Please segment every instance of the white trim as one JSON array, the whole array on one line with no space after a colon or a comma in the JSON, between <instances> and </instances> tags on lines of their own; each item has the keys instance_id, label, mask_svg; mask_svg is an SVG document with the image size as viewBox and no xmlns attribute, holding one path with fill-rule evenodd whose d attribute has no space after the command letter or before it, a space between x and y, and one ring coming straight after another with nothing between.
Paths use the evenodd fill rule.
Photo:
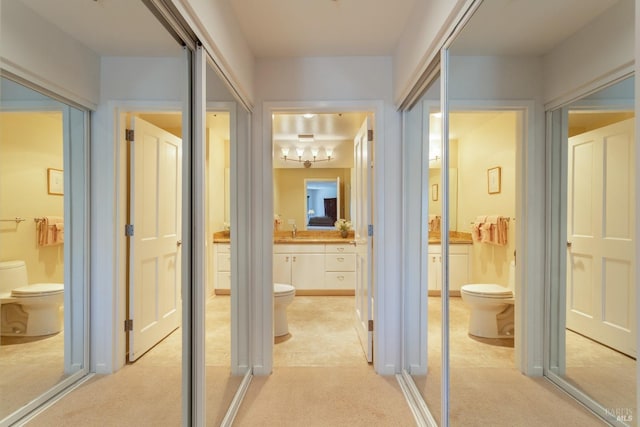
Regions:
<instances>
[{"instance_id":1,"label":"white trim","mask_svg":"<svg viewBox=\"0 0 640 427\"><path fill-rule=\"evenodd\" d=\"M320 113L325 112L370 112L374 114L374 157L375 161L374 174L374 227L375 231L373 257L374 269L374 310L375 315L374 342L374 368L380 375L389 375L397 373L399 360L385 360L390 351L386 351L386 334L397 335L398 331L388 330L385 326L386 315L393 315L393 308L388 308L385 304L390 302L384 296L387 289L385 277L384 242L384 187L385 111L383 101L372 101L291 101L264 102L262 112L262 157L257 159L262 170L261 178L261 187L253 187L262 209L257 209L260 216L260 235L256 236L257 257L254 267L257 273L254 284L254 317L252 327L252 338L255 375L266 375L271 372L273 365L273 301L272 278L273 230L273 184L272 113L277 112L295 112L309 110Z\"/></svg>"},{"instance_id":2,"label":"white trim","mask_svg":"<svg viewBox=\"0 0 640 427\"><path fill-rule=\"evenodd\" d=\"M401 374L396 374L396 378L400 386L406 401L415 419L418 426L437 427L438 425L419 391L410 375L407 371L403 370Z\"/></svg>"},{"instance_id":3,"label":"white trim","mask_svg":"<svg viewBox=\"0 0 640 427\"><path fill-rule=\"evenodd\" d=\"M114 195L115 229L116 238L114 243L114 274L115 282L112 305L112 316L110 320L113 332L110 349L106 348L103 350L111 352L112 367L102 364L96 367L95 372L107 374L117 371L126 364L126 333L122 326L127 316L126 310L127 254L127 239L123 232L126 222L127 197L126 186L128 171L126 166L127 152L126 142L120 132L127 127L128 123L122 123L123 115L144 112L174 112L182 115L182 104L174 101L108 101L107 105L109 128L114 133L108 138L115 146L114 158L115 162L114 185L115 191ZM104 366L100 370L99 366Z\"/></svg>"},{"instance_id":4,"label":"white trim","mask_svg":"<svg viewBox=\"0 0 640 427\"><path fill-rule=\"evenodd\" d=\"M251 383L253 376L250 370L246 372L246 373L234 396L224 417L220 425L222 427L231 427L236 416L239 410L248 389Z\"/></svg>"},{"instance_id":5,"label":"white trim","mask_svg":"<svg viewBox=\"0 0 640 427\"><path fill-rule=\"evenodd\" d=\"M619 67L580 86L562 95L544 103L544 111L550 111L561 108L617 82L634 75L635 65L634 61Z\"/></svg>"}]
</instances>

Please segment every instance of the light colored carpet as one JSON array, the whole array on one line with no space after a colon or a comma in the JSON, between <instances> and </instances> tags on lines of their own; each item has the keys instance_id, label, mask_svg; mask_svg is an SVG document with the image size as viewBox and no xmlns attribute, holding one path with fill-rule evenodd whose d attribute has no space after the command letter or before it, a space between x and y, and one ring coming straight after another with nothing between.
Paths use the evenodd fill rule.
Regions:
<instances>
[{"instance_id":1,"label":"light colored carpet","mask_svg":"<svg viewBox=\"0 0 640 427\"><path fill-rule=\"evenodd\" d=\"M4 418L48 390L66 377L64 373L64 334L61 332L54 335L43 337L1 337L0 350L0 419Z\"/></svg>"},{"instance_id":2,"label":"light colored carpet","mask_svg":"<svg viewBox=\"0 0 640 427\"><path fill-rule=\"evenodd\" d=\"M234 423L234 426L300 427L379 426L415 426L414 419L400 389L395 377L384 377L376 374L370 366L360 366L323 368L317 367L277 367L271 376L255 377L249 389Z\"/></svg>"},{"instance_id":3,"label":"light colored carpet","mask_svg":"<svg viewBox=\"0 0 640 427\"><path fill-rule=\"evenodd\" d=\"M490 425L495 427L562 426L600 426L606 424L544 378L530 378L515 370L513 340L490 340L474 338L468 335L469 310L459 297L450 297L450 385L449 414L451 425L468 426ZM441 303L440 298L429 297L429 350L428 376L412 376L437 422L441 419L440 379L441 369L441 346L440 323Z\"/></svg>"},{"instance_id":4,"label":"light colored carpet","mask_svg":"<svg viewBox=\"0 0 640 427\"><path fill-rule=\"evenodd\" d=\"M112 375L96 376L69 394L30 422L30 426L180 426L182 413L181 329L178 329L135 362L126 366ZM229 296L215 296L207 300L206 335L206 412L207 425L220 425L243 377L230 375Z\"/></svg>"},{"instance_id":5,"label":"light colored carpet","mask_svg":"<svg viewBox=\"0 0 640 427\"><path fill-rule=\"evenodd\" d=\"M368 366L354 324L354 313L355 301L353 296L296 296L293 301L288 307L287 313L289 328L289 336L275 338L274 353L274 367L292 367L296 366L309 367Z\"/></svg>"}]
</instances>

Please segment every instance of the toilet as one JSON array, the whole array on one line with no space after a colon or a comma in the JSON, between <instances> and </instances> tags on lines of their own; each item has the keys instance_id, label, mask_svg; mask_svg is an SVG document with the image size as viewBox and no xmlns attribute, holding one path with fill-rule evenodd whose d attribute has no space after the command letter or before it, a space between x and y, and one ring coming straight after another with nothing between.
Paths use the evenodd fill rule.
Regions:
<instances>
[{"instance_id":1,"label":"toilet","mask_svg":"<svg viewBox=\"0 0 640 427\"><path fill-rule=\"evenodd\" d=\"M4 336L43 336L57 333L61 331L63 326L64 283L46 283L28 284L26 265L24 261L5 261L0 263L0 334Z\"/></svg>"},{"instance_id":2,"label":"toilet","mask_svg":"<svg viewBox=\"0 0 640 427\"><path fill-rule=\"evenodd\" d=\"M274 283L274 335L277 337L286 335L289 333L288 329L287 312L286 314L287 306L293 301L295 294L295 289L292 285L279 283Z\"/></svg>"},{"instance_id":3,"label":"toilet","mask_svg":"<svg viewBox=\"0 0 640 427\"><path fill-rule=\"evenodd\" d=\"M515 264L513 260L510 265L508 283L507 287L496 284L468 284L461 287L461 298L470 308L469 334L479 337L488 338L514 338L514 308Z\"/></svg>"}]
</instances>

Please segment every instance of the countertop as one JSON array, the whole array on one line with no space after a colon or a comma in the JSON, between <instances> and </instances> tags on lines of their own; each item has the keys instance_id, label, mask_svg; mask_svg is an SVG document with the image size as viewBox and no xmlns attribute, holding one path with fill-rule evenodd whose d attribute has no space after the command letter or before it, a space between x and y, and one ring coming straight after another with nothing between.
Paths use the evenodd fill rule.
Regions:
<instances>
[{"instance_id":1,"label":"countertop","mask_svg":"<svg viewBox=\"0 0 640 427\"><path fill-rule=\"evenodd\" d=\"M352 244L354 241L354 230L350 231L346 238L341 237L340 232L331 230L321 231L311 231L301 230L296 232L296 237L294 238L291 231L278 231L274 232L273 244L324 244L328 243L347 244ZM221 231L213 234L213 243L229 243L230 241L229 231Z\"/></svg>"},{"instance_id":2,"label":"countertop","mask_svg":"<svg viewBox=\"0 0 640 427\"><path fill-rule=\"evenodd\" d=\"M274 232L273 244L306 244L341 243L352 244L354 241L354 232L351 230L346 238L341 237L340 232L331 230L323 231L311 231L301 230L296 233L296 237L294 238L291 231L278 231ZM473 242L470 233L456 232L451 231L449 239L449 244L472 244ZM213 234L213 243L230 243L230 238L229 231L220 231ZM440 233L430 233L428 244L441 244L441 239Z\"/></svg>"}]
</instances>

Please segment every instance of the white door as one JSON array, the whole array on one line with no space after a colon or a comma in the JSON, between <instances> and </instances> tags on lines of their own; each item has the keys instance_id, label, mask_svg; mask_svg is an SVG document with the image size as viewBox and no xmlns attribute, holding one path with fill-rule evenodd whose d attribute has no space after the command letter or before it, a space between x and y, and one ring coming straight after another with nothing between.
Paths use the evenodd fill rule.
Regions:
<instances>
[{"instance_id":1,"label":"white door","mask_svg":"<svg viewBox=\"0 0 640 427\"><path fill-rule=\"evenodd\" d=\"M130 222L133 226L133 235L130 239L129 296L129 318L132 322L128 334L129 344L128 361L134 361L178 327L181 321L181 253L180 249L181 217L181 179L182 145L181 139L139 118L133 118L134 141L131 150L130 193Z\"/></svg>"},{"instance_id":2,"label":"white door","mask_svg":"<svg viewBox=\"0 0 640 427\"><path fill-rule=\"evenodd\" d=\"M372 252L373 239L369 232L369 227L372 223L372 173L371 144L369 136L369 122L366 118L354 140L354 181L352 185L354 189L354 210L352 214L356 242L355 301L356 328L368 363L373 361L373 305L372 278L370 273L371 267L370 263Z\"/></svg>"},{"instance_id":3,"label":"white door","mask_svg":"<svg viewBox=\"0 0 640 427\"><path fill-rule=\"evenodd\" d=\"M584 335L631 356L636 357L636 319L635 258L634 237L635 233L634 118L569 138L568 163L567 286L567 328Z\"/></svg>"}]
</instances>

